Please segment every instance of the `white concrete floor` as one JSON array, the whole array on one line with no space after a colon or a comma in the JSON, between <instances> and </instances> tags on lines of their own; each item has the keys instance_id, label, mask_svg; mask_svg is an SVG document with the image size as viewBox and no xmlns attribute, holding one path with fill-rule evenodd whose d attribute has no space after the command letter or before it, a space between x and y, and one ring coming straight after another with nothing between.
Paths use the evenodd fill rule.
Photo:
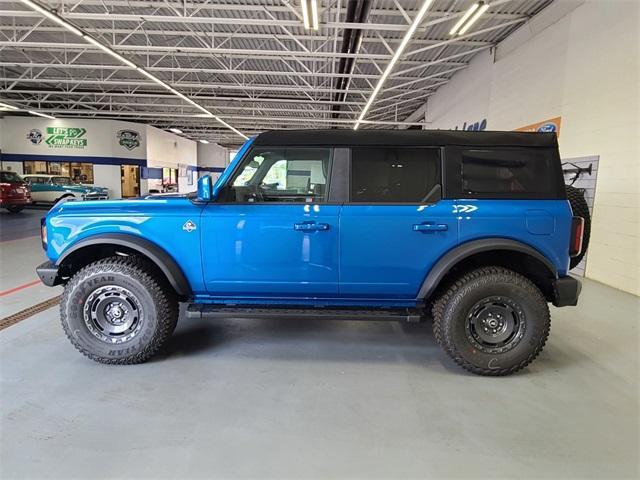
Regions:
<instances>
[{"instance_id":1,"label":"white concrete floor","mask_svg":"<svg viewBox=\"0 0 640 480\"><path fill-rule=\"evenodd\" d=\"M56 309L51 309L0 332L1 383L0 478L28 478L472 478L638 478L638 454L638 311L638 298L587 280L579 308L553 309L552 334L544 352L532 366L509 378L486 378L469 375L453 365L434 343L429 324L411 325L365 322L223 320L219 321L182 319L165 352L153 361L140 366L114 367L96 364L78 354L63 335ZM2 255L2 269L18 269L11 255ZM26 289L17 294L41 299L39 290ZM18 243L31 249L28 241Z\"/></svg>"}]
</instances>

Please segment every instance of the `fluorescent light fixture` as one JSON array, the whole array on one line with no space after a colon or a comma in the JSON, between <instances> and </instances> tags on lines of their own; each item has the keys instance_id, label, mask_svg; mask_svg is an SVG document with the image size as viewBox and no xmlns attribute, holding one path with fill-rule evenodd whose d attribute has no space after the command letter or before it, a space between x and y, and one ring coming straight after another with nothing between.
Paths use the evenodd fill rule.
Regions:
<instances>
[{"instance_id":1,"label":"fluorescent light fixture","mask_svg":"<svg viewBox=\"0 0 640 480\"><path fill-rule=\"evenodd\" d=\"M38 116L53 120L56 120L56 117L42 113L34 111L29 110L28 113L32 115Z\"/></svg>"},{"instance_id":2,"label":"fluorescent light fixture","mask_svg":"<svg viewBox=\"0 0 640 480\"><path fill-rule=\"evenodd\" d=\"M480 6L475 13L463 27L459 30L458 35L463 35L479 18L489 7L489 5L485 3L481 2Z\"/></svg>"},{"instance_id":3,"label":"fluorescent light fixture","mask_svg":"<svg viewBox=\"0 0 640 480\"><path fill-rule=\"evenodd\" d=\"M181 134L183 133L182 130L181 130L177 128L169 128L170 131L176 134Z\"/></svg>"},{"instance_id":4,"label":"fluorescent light fixture","mask_svg":"<svg viewBox=\"0 0 640 480\"><path fill-rule=\"evenodd\" d=\"M105 45L96 40L92 37L88 35L84 35L83 38L88 42L97 47L106 53L117 59L122 63L132 68L137 69L137 66L132 62Z\"/></svg>"},{"instance_id":5,"label":"fluorescent light fixture","mask_svg":"<svg viewBox=\"0 0 640 480\"><path fill-rule=\"evenodd\" d=\"M19 108L5 103L0 102L0 109L7 110L19 110Z\"/></svg>"},{"instance_id":6,"label":"fluorescent light fixture","mask_svg":"<svg viewBox=\"0 0 640 480\"><path fill-rule=\"evenodd\" d=\"M307 4L307 0L301 0L302 13L304 26L305 29L310 29L310 21L308 8Z\"/></svg>"},{"instance_id":7,"label":"fluorescent light fixture","mask_svg":"<svg viewBox=\"0 0 640 480\"><path fill-rule=\"evenodd\" d=\"M245 139L249 138L196 102L161 80L157 77L144 69L135 65L134 63L118 53L108 46L95 39L91 36L83 32L52 11L31 0L20 0L21 2L42 15L67 29L116 59L125 65L134 69L151 80L204 113L207 118L213 118ZM35 112L28 112L30 113L48 118L54 119L56 118ZM315 5L315 21L317 30L317 5ZM313 6L317 0L311 0ZM309 21L307 12L305 18ZM306 8L306 3L302 3Z\"/></svg>"},{"instance_id":8,"label":"fluorescent light fixture","mask_svg":"<svg viewBox=\"0 0 640 480\"><path fill-rule=\"evenodd\" d=\"M236 133L241 136L246 140L250 139L249 138L238 130L230 125L219 117L214 115L213 114L213 118L214 118L223 125Z\"/></svg>"},{"instance_id":9,"label":"fluorescent light fixture","mask_svg":"<svg viewBox=\"0 0 640 480\"><path fill-rule=\"evenodd\" d=\"M477 10L480 5L477 2L472 5L471 6L467 11L456 23L450 31L449 34L451 35L455 35L463 24L464 24L471 15Z\"/></svg>"},{"instance_id":10,"label":"fluorescent light fixture","mask_svg":"<svg viewBox=\"0 0 640 480\"><path fill-rule=\"evenodd\" d=\"M303 18L304 28L308 30L309 29L318 30L319 26L318 7L317 0L301 0L302 16Z\"/></svg>"},{"instance_id":11,"label":"fluorescent light fixture","mask_svg":"<svg viewBox=\"0 0 640 480\"><path fill-rule=\"evenodd\" d=\"M43 7L37 3L30 0L19 0L24 4L41 14L47 18L62 26L68 30L81 37L84 35L83 32L74 26L67 22L56 14L49 10Z\"/></svg>"},{"instance_id":12,"label":"fluorescent light fixture","mask_svg":"<svg viewBox=\"0 0 640 480\"><path fill-rule=\"evenodd\" d=\"M427 11L433 0L425 0L421 8L414 19L389 63L379 79L372 93L360 114L360 115L353 128L355 131L357 129L379 93L384 83L395 65L407 46L415 31L425 16Z\"/></svg>"},{"instance_id":13,"label":"fluorescent light fixture","mask_svg":"<svg viewBox=\"0 0 640 480\"><path fill-rule=\"evenodd\" d=\"M310 0L311 6L311 25L314 30L318 30L319 26L318 11L317 0Z\"/></svg>"},{"instance_id":14,"label":"fluorescent light fixture","mask_svg":"<svg viewBox=\"0 0 640 480\"><path fill-rule=\"evenodd\" d=\"M209 144L210 142L204 139L200 139L199 142L203 144Z\"/></svg>"}]
</instances>

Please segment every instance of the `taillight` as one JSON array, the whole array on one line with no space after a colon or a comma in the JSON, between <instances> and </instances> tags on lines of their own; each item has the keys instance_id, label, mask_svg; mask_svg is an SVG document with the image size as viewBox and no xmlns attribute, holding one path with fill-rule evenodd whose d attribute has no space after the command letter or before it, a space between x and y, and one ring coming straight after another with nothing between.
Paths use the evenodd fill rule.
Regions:
<instances>
[{"instance_id":1,"label":"taillight","mask_svg":"<svg viewBox=\"0 0 640 480\"><path fill-rule=\"evenodd\" d=\"M583 242L584 228L585 222L583 217L574 216L572 219L571 237L570 248L570 256L574 257L580 254L582 250Z\"/></svg>"},{"instance_id":2,"label":"taillight","mask_svg":"<svg viewBox=\"0 0 640 480\"><path fill-rule=\"evenodd\" d=\"M41 218L41 240L43 249L46 250L47 248L47 232L46 221L46 217L42 217L44 218Z\"/></svg>"}]
</instances>

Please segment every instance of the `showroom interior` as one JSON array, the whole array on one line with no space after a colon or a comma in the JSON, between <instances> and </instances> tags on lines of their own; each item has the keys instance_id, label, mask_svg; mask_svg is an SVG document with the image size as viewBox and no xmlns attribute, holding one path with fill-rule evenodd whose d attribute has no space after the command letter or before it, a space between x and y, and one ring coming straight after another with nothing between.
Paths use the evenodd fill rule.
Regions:
<instances>
[{"instance_id":1,"label":"showroom interior","mask_svg":"<svg viewBox=\"0 0 640 480\"><path fill-rule=\"evenodd\" d=\"M639 332L640 308L640 1L631 0L0 0L0 169L4 180L18 176L30 192L29 204L0 209L0 478L638 478L640 474ZM176 330L156 356L140 365L115 366L95 363L73 350L60 324L63 286L45 287L35 269L48 259L43 249L41 219L67 201L92 200L111 207L109 216L152 221L135 210L139 204L177 197L199 202L201 185L225 179L249 140L268 130L393 131L410 130L532 132L556 134L565 183L582 191L592 219L587 254L569 273L582 282L578 305L560 309L551 305L551 335L536 361L507 377L478 377L458 368L438 347L429 318L414 322L278 317L191 318L181 302ZM191 218L162 223L158 235L175 236L197 229ZM362 234L355 250L377 240ZM202 263L195 249L189 262ZM225 242L218 236L201 242Z\"/></svg>"}]
</instances>

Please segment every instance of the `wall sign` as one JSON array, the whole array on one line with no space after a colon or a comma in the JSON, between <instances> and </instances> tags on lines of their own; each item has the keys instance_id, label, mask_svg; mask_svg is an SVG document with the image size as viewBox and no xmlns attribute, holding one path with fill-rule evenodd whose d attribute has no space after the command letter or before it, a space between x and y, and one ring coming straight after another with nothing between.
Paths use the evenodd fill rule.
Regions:
<instances>
[{"instance_id":1,"label":"wall sign","mask_svg":"<svg viewBox=\"0 0 640 480\"><path fill-rule=\"evenodd\" d=\"M46 129L47 137L44 142L51 148L79 148L84 149L87 145L87 139L83 137L86 133L86 128L60 127L47 127Z\"/></svg>"},{"instance_id":2,"label":"wall sign","mask_svg":"<svg viewBox=\"0 0 640 480\"><path fill-rule=\"evenodd\" d=\"M472 123L467 124L467 122L464 122L461 128L461 130L468 131L482 131L486 129L487 125L487 120L486 118L479 121ZM459 129L458 125L456 125L453 130L457 130Z\"/></svg>"},{"instance_id":3,"label":"wall sign","mask_svg":"<svg viewBox=\"0 0 640 480\"><path fill-rule=\"evenodd\" d=\"M27 135L27 139L34 145L37 145L41 143L43 136L42 131L36 128L32 129L31 129Z\"/></svg>"},{"instance_id":4,"label":"wall sign","mask_svg":"<svg viewBox=\"0 0 640 480\"><path fill-rule=\"evenodd\" d=\"M561 117L556 117L551 119L539 122L529 125L515 129L515 131L534 132L555 132L558 137L559 137L560 128L561 124Z\"/></svg>"},{"instance_id":5,"label":"wall sign","mask_svg":"<svg viewBox=\"0 0 640 480\"><path fill-rule=\"evenodd\" d=\"M135 148L140 146L140 133L136 131L132 130L119 130L116 135L119 144L128 150L132 150Z\"/></svg>"}]
</instances>

